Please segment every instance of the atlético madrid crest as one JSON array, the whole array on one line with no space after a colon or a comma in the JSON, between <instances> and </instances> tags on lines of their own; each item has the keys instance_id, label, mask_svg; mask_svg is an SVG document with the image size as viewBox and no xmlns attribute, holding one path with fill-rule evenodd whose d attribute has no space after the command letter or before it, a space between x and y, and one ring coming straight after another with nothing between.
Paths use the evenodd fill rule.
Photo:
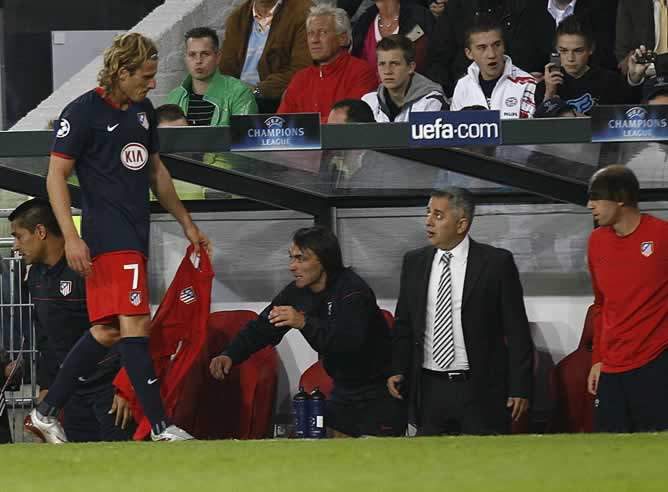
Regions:
<instances>
[{"instance_id":1,"label":"atl\u00e9tico madrid crest","mask_svg":"<svg viewBox=\"0 0 668 492\"><path fill-rule=\"evenodd\" d=\"M62 296L68 296L72 291L72 281L65 281L61 280L60 283L59 290Z\"/></svg>"},{"instance_id":2,"label":"atl\u00e9tico madrid crest","mask_svg":"<svg viewBox=\"0 0 668 492\"><path fill-rule=\"evenodd\" d=\"M145 130L149 130L149 121L145 112L139 112L141 113L137 113L138 120L140 124Z\"/></svg>"},{"instance_id":3,"label":"atl\u00e9tico madrid crest","mask_svg":"<svg viewBox=\"0 0 668 492\"><path fill-rule=\"evenodd\" d=\"M179 297L180 301L186 304L190 304L196 300L196 295L194 289L191 287L187 287L180 292Z\"/></svg>"},{"instance_id":4,"label":"atl\u00e9tico madrid crest","mask_svg":"<svg viewBox=\"0 0 668 492\"><path fill-rule=\"evenodd\" d=\"M131 291L129 296L130 302L133 306L137 306L142 303L141 302L141 291Z\"/></svg>"},{"instance_id":5,"label":"atl\u00e9tico madrid crest","mask_svg":"<svg viewBox=\"0 0 668 492\"><path fill-rule=\"evenodd\" d=\"M654 251L653 242L654 241L646 241L642 243L641 244L641 254L646 257L648 257L652 255Z\"/></svg>"}]
</instances>

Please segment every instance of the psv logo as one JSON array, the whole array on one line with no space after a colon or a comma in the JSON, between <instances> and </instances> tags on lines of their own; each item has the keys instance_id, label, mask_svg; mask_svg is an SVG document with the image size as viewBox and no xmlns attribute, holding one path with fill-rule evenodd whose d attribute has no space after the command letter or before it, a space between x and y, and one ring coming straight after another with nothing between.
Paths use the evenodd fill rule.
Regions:
<instances>
[{"instance_id":1,"label":"psv logo","mask_svg":"<svg viewBox=\"0 0 668 492\"><path fill-rule=\"evenodd\" d=\"M140 170L145 166L148 161L148 151L142 144L136 143L129 143L123 147L120 157L122 164L127 168L134 171Z\"/></svg>"}]
</instances>

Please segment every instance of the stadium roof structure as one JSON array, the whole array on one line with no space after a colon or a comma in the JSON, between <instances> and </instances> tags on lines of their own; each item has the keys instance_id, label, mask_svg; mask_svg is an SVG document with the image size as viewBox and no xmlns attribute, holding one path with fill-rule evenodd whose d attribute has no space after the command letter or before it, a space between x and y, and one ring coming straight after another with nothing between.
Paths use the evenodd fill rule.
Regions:
<instances>
[{"instance_id":1,"label":"stadium roof structure","mask_svg":"<svg viewBox=\"0 0 668 492\"><path fill-rule=\"evenodd\" d=\"M538 120L503 120L502 125L504 146L409 148L409 124L380 124L322 125L322 151L231 152L229 127L173 128L160 129L162 157L174 178L196 185L201 192L186 203L191 211L248 210L274 208L295 210L313 215L317 223L330 224L333 208L348 208L423 206L432 188L447 184L455 184L469 188L477 195L478 203L545 203L562 202L585 205L587 197L587 182L596 169L612 163L623 163L631 166L640 178L642 201L668 201L668 179L665 170L668 159L668 146L656 142L592 143L589 118ZM20 132L0 132L0 188L33 196L45 196L45 180L52 137L51 131L24 131ZM74 207L80 204L79 189L74 180L70 185ZM162 211L156 202L154 212Z\"/></svg>"}]
</instances>

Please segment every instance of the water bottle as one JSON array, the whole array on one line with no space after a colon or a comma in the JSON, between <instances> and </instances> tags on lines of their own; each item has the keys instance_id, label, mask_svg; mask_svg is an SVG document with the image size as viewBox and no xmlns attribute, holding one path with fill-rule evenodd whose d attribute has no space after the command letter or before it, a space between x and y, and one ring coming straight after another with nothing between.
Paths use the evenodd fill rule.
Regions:
<instances>
[{"instance_id":1,"label":"water bottle","mask_svg":"<svg viewBox=\"0 0 668 492\"><path fill-rule=\"evenodd\" d=\"M324 438L327 436L325 423L326 401L325 395L316 386L310 395L309 406L310 414L308 434L309 438Z\"/></svg>"},{"instance_id":2,"label":"water bottle","mask_svg":"<svg viewBox=\"0 0 668 492\"><path fill-rule=\"evenodd\" d=\"M310 398L308 393L300 385L299 392L293 397L294 417L294 438L304 438L308 437L309 419L310 414L309 411L309 402Z\"/></svg>"}]
</instances>

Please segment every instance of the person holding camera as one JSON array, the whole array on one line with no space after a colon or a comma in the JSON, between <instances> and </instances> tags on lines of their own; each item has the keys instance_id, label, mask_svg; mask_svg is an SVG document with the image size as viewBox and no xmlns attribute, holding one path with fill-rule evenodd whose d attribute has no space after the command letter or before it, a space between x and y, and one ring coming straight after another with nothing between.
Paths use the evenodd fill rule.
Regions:
<instances>
[{"instance_id":1,"label":"person holding camera","mask_svg":"<svg viewBox=\"0 0 668 492\"><path fill-rule=\"evenodd\" d=\"M544 79L536 88L536 103L559 97L575 110L576 114L589 115L592 108L599 104L630 104L639 101L639 97L619 73L588 63L596 47L591 31L575 16L571 15L565 18L557 27L555 47L557 52L552 55L550 63L545 66Z\"/></svg>"},{"instance_id":2,"label":"person holding camera","mask_svg":"<svg viewBox=\"0 0 668 492\"><path fill-rule=\"evenodd\" d=\"M646 88L655 84L655 79L661 77L668 75L668 54L659 54L655 51L648 49L646 45L641 45L629 55L627 62L627 83L635 88L644 84ZM647 100L647 96L643 96L643 101Z\"/></svg>"},{"instance_id":3,"label":"person holding camera","mask_svg":"<svg viewBox=\"0 0 668 492\"><path fill-rule=\"evenodd\" d=\"M618 63L618 67L625 76L631 67L629 61L635 52L638 46L643 45L653 52L660 54L668 53L668 6L665 0L619 0L616 19L615 53Z\"/></svg>"}]
</instances>

